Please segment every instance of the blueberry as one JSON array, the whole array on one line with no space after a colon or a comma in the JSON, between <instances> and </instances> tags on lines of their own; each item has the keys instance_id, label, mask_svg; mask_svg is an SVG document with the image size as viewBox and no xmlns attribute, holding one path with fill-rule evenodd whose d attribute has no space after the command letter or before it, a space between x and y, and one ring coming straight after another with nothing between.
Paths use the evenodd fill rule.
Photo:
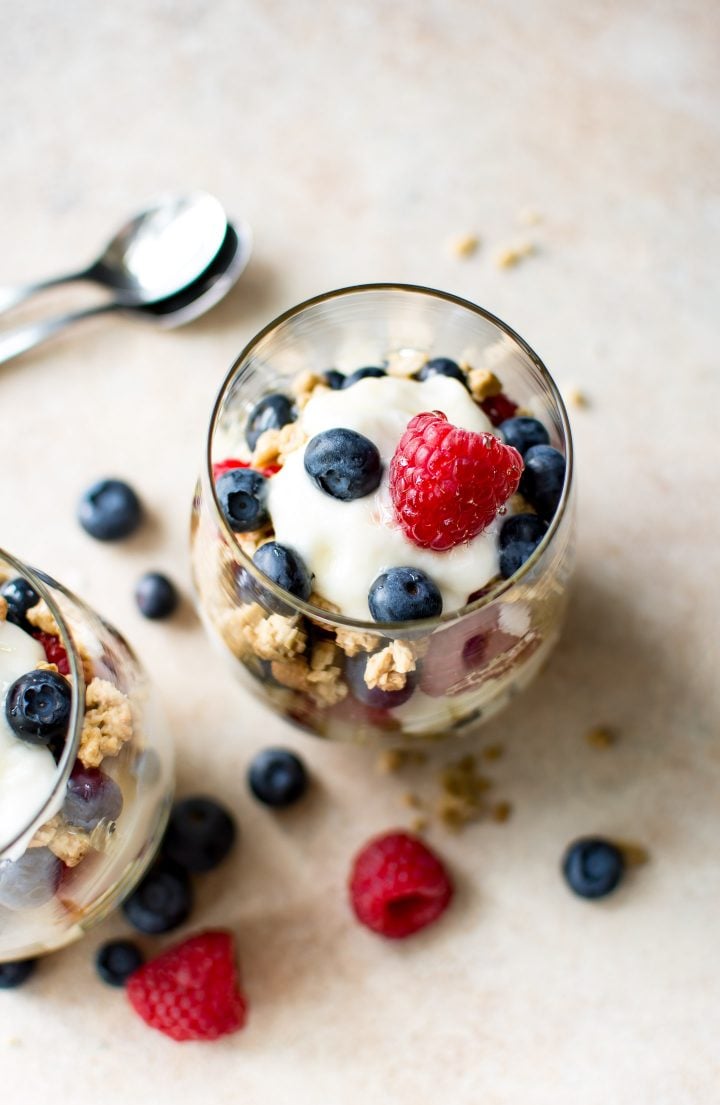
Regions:
<instances>
[{"instance_id":1,"label":"blueberry","mask_svg":"<svg viewBox=\"0 0 720 1105\"><path fill-rule=\"evenodd\" d=\"M163 619L168 617L176 610L179 600L178 592L171 580L163 574L158 572L147 572L138 581L135 591L135 598L140 612L148 619Z\"/></svg>"},{"instance_id":2,"label":"blueberry","mask_svg":"<svg viewBox=\"0 0 720 1105\"><path fill-rule=\"evenodd\" d=\"M586 898L599 898L611 893L618 885L624 873L624 858L620 849L608 840L598 837L585 837L577 840L570 845L566 851L562 863L562 870L568 884L575 893Z\"/></svg>"},{"instance_id":3,"label":"blueberry","mask_svg":"<svg viewBox=\"0 0 720 1105\"><path fill-rule=\"evenodd\" d=\"M345 385L346 379L345 374L335 369L329 369L322 373L323 378L329 387L333 390L341 390Z\"/></svg>"},{"instance_id":4,"label":"blueberry","mask_svg":"<svg viewBox=\"0 0 720 1105\"><path fill-rule=\"evenodd\" d=\"M32 671L18 678L9 688L5 703L6 718L14 734L20 739L32 744L47 745L52 741L65 736L69 721L72 693L68 682L61 674L50 671Z\"/></svg>"},{"instance_id":5,"label":"blueberry","mask_svg":"<svg viewBox=\"0 0 720 1105\"><path fill-rule=\"evenodd\" d=\"M262 433L269 429L279 429L295 420L295 415L292 402L289 398L281 393L275 393L267 396L258 402L251 412L246 425L245 434L249 449L254 450L258 440Z\"/></svg>"},{"instance_id":6,"label":"blueberry","mask_svg":"<svg viewBox=\"0 0 720 1105\"><path fill-rule=\"evenodd\" d=\"M301 760L291 751L281 748L266 748L256 755L249 766L247 779L249 788L257 799L266 805L278 808L286 807L297 801L306 791L308 784L307 772Z\"/></svg>"},{"instance_id":7,"label":"blueberry","mask_svg":"<svg viewBox=\"0 0 720 1105\"><path fill-rule=\"evenodd\" d=\"M428 361L419 369L414 378L421 382L435 375L440 375L456 379L467 388L468 385L467 376L456 362L450 358L442 357L437 357Z\"/></svg>"},{"instance_id":8,"label":"blueberry","mask_svg":"<svg viewBox=\"0 0 720 1105\"><path fill-rule=\"evenodd\" d=\"M0 595L7 601L7 620L29 633L32 629L26 618L27 612L40 601L40 597L30 583L22 577L17 577L6 582L0 590Z\"/></svg>"},{"instance_id":9,"label":"blueberry","mask_svg":"<svg viewBox=\"0 0 720 1105\"><path fill-rule=\"evenodd\" d=\"M413 620L438 616L442 611L442 596L436 584L421 570L409 567L390 568L377 577L371 586L368 597L368 603L371 615L376 622L389 622Z\"/></svg>"},{"instance_id":10,"label":"blueberry","mask_svg":"<svg viewBox=\"0 0 720 1105\"><path fill-rule=\"evenodd\" d=\"M549 435L543 424L534 418L526 417L515 417L506 420L500 424L499 431L505 443L515 448L524 456L529 448L540 444L549 445Z\"/></svg>"},{"instance_id":11,"label":"blueberry","mask_svg":"<svg viewBox=\"0 0 720 1105\"><path fill-rule=\"evenodd\" d=\"M253 556L253 562L260 571L280 587L302 600L308 600L312 589L311 577L301 557L292 549L271 540L261 546Z\"/></svg>"},{"instance_id":12,"label":"blueberry","mask_svg":"<svg viewBox=\"0 0 720 1105\"><path fill-rule=\"evenodd\" d=\"M367 706L374 708L392 709L405 703L413 694L417 677L415 673L408 673L406 684L401 690L393 691L384 691L377 687L370 689L365 682L364 676L367 662L370 656L366 653L361 653L351 658L347 657L345 663L345 675L350 688L355 699Z\"/></svg>"},{"instance_id":13,"label":"blueberry","mask_svg":"<svg viewBox=\"0 0 720 1105\"><path fill-rule=\"evenodd\" d=\"M382 473L382 465L377 447L366 437L350 429L336 428L319 433L311 439L306 448L304 458L305 470L318 488L327 494L342 501L349 501L366 496L378 488Z\"/></svg>"},{"instance_id":14,"label":"blueberry","mask_svg":"<svg viewBox=\"0 0 720 1105\"><path fill-rule=\"evenodd\" d=\"M508 516L502 526L499 536L499 545L501 549L519 541L537 545L542 539L547 529L547 524L536 515L529 513L521 513Z\"/></svg>"},{"instance_id":15,"label":"blueberry","mask_svg":"<svg viewBox=\"0 0 720 1105\"><path fill-rule=\"evenodd\" d=\"M99 947L96 953L95 965L100 978L109 985L116 987L123 987L129 978L144 962L144 957L140 949L133 942L126 940L117 940L107 942Z\"/></svg>"},{"instance_id":16,"label":"blueberry","mask_svg":"<svg viewBox=\"0 0 720 1105\"><path fill-rule=\"evenodd\" d=\"M0 906L10 910L20 910L37 908L51 900L57 890L63 870L63 864L47 847L30 848L17 860L0 860Z\"/></svg>"},{"instance_id":17,"label":"blueberry","mask_svg":"<svg viewBox=\"0 0 720 1105\"><path fill-rule=\"evenodd\" d=\"M512 543L500 551L499 560L500 574L504 580L511 578L530 557L538 546L534 543L518 541Z\"/></svg>"},{"instance_id":18,"label":"blueberry","mask_svg":"<svg viewBox=\"0 0 720 1105\"><path fill-rule=\"evenodd\" d=\"M266 503L267 497L267 479L260 473L250 468L236 468L223 473L216 482L216 492L221 509L231 529L236 532L246 532L261 528L269 519Z\"/></svg>"},{"instance_id":19,"label":"blueberry","mask_svg":"<svg viewBox=\"0 0 720 1105\"><path fill-rule=\"evenodd\" d=\"M174 805L163 842L163 853L171 860L186 870L193 872L204 872L212 870L224 860L232 848L236 837L235 823L229 812L217 802L202 796L193 796L180 801Z\"/></svg>"},{"instance_id":20,"label":"blueberry","mask_svg":"<svg viewBox=\"0 0 720 1105\"><path fill-rule=\"evenodd\" d=\"M134 490L126 483L117 479L103 479L93 484L82 496L78 508L78 520L87 533L98 540L109 541L127 537L136 531L142 519L142 509L141 504Z\"/></svg>"},{"instance_id":21,"label":"blueberry","mask_svg":"<svg viewBox=\"0 0 720 1105\"><path fill-rule=\"evenodd\" d=\"M366 366L358 369L353 372L344 379L343 387L347 388L352 386L360 380L368 377L379 378L386 376L387 372L384 368L377 366Z\"/></svg>"},{"instance_id":22,"label":"blueberry","mask_svg":"<svg viewBox=\"0 0 720 1105\"><path fill-rule=\"evenodd\" d=\"M87 832L92 832L100 822L114 822L119 816L123 807L123 798L121 789L115 781L97 768L85 767L78 760L68 780L63 808L63 816L68 823Z\"/></svg>"},{"instance_id":23,"label":"blueberry","mask_svg":"<svg viewBox=\"0 0 720 1105\"><path fill-rule=\"evenodd\" d=\"M122 905L123 913L130 924L141 932L152 935L169 932L183 923L190 915L193 903L192 890L188 873L182 867L161 858L150 870Z\"/></svg>"},{"instance_id":24,"label":"blueberry","mask_svg":"<svg viewBox=\"0 0 720 1105\"><path fill-rule=\"evenodd\" d=\"M16 988L24 984L35 971L37 964L37 959L25 959L11 962L0 963L0 989L11 989Z\"/></svg>"},{"instance_id":25,"label":"blueberry","mask_svg":"<svg viewBox=\"0 0 720 1105\"><path fill-rule=\"evenodd\" d=\"M565 477L566 465L565 457L557 450L547 445L533 445L524 456L525 467L520 482L518 490L533 506L542 519L550 521L554 515L561 497Z\"/></svg>"}]
</instances>

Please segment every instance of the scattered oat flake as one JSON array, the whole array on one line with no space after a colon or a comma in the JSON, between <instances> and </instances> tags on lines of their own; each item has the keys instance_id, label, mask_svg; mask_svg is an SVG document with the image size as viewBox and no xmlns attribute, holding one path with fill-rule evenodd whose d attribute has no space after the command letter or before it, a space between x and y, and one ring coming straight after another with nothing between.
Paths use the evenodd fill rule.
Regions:
<instances>
[{"instance_id":1,"label":"scattered oat flake","mask_svg":"<svg viewBox=\"0 0 720 1105\"><path fill-rule=\"evenodd\" d=\"M616 842L618 847L622 853L626 865L629 867L641 866L649 862L650 856L648 850L644 847L635 843L629 842Z\"/></svg>"},{"instance_id":2,"label":"scattered oat flake","mask_svg":"<svg viewBox=\"0 0 720 1105\"><path fill-rule=\"evenodd\" d=\"M615 736L611 729L604 726L597 726L586 732L586 741L593 747L602 750L609 748L615 743Z\"/></svg>"},{"instance_id":3,"label":"scattered oat flake","mask_svg":"<svg viewBox=\"0 0 720 1105\"><path fill-rule=\"evenodd\" d=\"M409 808L416 809L422 808L423 802L419 795L413 792L407 792L403 794L402 800L404 805Z\"/></svg>"},{"instance_id":4,"label":"scattered oat flake","mask_svg":"<svg viewBox=\"0 0 720 1105\"><path fill-rule=\"evenodd\" d=\"M376 771L380 774L390 774L399 770L405 762L403 753L397 749L387 749L380 753L376 762Z\"/></svg>"},{"instance_id":5,"label":"scattered oat flake","mask_svg":"<svg viewBox=\"0 0 720 1105\"><path fill-rule=\"evenodd\" d=\"M495 255L495 263L497 267L504 269L514 267L537 250L532 241L526 240L515 244L502 247Z\"/></svg>"},{"instance_id":6,"label":"scattered oat flake","mask_svg":"<svg viewBox=\"0 0 720 1105\"><path fill-rule=\"evenodd\" d=\"M569 405L577 409L587 408L590 404L587 395L582 390L573 386L566 389L565 393L565 397Z\"/></svg>"},{"instance_id":7,"label":"scattered oat flake","mask_svg":"<svg viewBox=\"0 0 720 1105\"><path fill-rule=\"evenodd\" d=\"M486 747L482 752L483 758L490 761L496 760L502 757L504 753L504 749L502 745L498 744L494 744Z\"/></svg>"},{"instance_id":8,"label":"scattered oat flake","mask_svg":"<svg viewBox=\"0 0 720 1105\"><path fill-rule=\"evenodd\" d=\"M480 240L478 236L471 234L457 235L452 239L450 245L451 251L456 257L465 258L472 256L477 250L480 244Z\"/></svg>"},{"instance_id":9,"label":"scattered oat flake","mask_svg":"<svg viewBox=\"0 0 720 1105\"><path fill-rule=\"evenodd\" d=\"M512 813L512 805L507 801L500 801L493 806L491 814L492 818L495 822L502 823L506 822L510 817Z\"/></svg>"},{"instance_id":10,"label":"scattered oat flake","mask_svg":"<svg viewBox=\"0 0 720 1105\"><path fill-rule=\"evenodd\" d=\"M412 819L410 826L411 830L416 833L422 833L426 831L429 825L428 818L422 815L420 815Z\"/></svg>"}]
</instances>

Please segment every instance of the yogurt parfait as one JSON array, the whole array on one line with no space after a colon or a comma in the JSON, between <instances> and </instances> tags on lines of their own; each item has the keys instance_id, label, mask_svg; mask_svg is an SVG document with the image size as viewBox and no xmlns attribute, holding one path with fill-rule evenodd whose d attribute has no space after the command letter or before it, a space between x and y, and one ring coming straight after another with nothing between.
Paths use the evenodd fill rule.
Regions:
<instances>
[{"instance_id":1,"label":"yogurt parfait","mask_svg":"<svg viewBox=\"0 0 720 1105\"><path fill-rule=\"evenodd\" d=\"M503 324L470 303L428 289L380 285L338 291L301 305L265 329L242 353L220 392L211 423L207 468L200 481L193 510L192 557L195 582L206 624L254 689L288 718L326 738L409 743L468 730L493 714L536 674L558 637L572 558L571 441L565 410L552 380L531 350Z\"/></svg>"},{"instance_id":2,"label":"yogurt parfait","mask_svg":"<svg viewBox=\"0 0 720 1105\"><path fill-rule=\"evenodd\" d=\"M166 820L171 792L172 751L141 667L122 637L61 586L0 552L0 962L29 958L64 945L104 916L135 884L152 858Z\"/></svg>"}]
</instances>

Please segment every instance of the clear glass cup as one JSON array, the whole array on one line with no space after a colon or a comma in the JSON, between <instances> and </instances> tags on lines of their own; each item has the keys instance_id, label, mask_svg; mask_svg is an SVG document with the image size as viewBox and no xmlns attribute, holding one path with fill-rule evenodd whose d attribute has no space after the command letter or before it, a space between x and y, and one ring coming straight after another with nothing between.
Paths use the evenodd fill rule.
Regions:
<instances>
[{"instance_id":1,"label":"clear glass cup","mask_svg":"<svg viewBox=\"0 0 720 1105\"><path fill-rule=\"evenodd\" d=\"M118 632L58 583L0 550L0 584L19 578L28 581L41 600L26 615L33 638L0 618L0 702L4 729L0 736L0 802L12 802L12 794L3 793L3 776L9 779L10 761L1 759L25 743L13 735L6 720L9 687L7 661L8 650L32 648L30 670L53 663L71 687L70 716L65 739L55 751L56 766L47 767L47 751L42 748L44 790L34 785L32 803L22 802L23 821L5 821L0 846L0 963L48 953L74 940L107 915L127 895L144 873L157 850L168 816L172 794L173 754L171 742L147 679L133 651ZM15 781L21 794L23 777Z\"/></svg>"},{"instance_id":2,"label":"clear glass cup","mask_svg":"<svg viewBox=\"0 0 720 1105\"><path fill-rule=\"evenodd\" d=\"M243 350L222 385L211 419L204 466L196 489L191 520L191 553L194 581L204 624L247 687L284 717L320 737L401 747L467 732L493 715L534 679L559 637L574 554L572 442L567 414L556 386L540 359L515 332L483 309L449 294L415 286L369 285L333 291L298 305L264 328ZM552 445L566 455L566 480L559 505L544 538L528 561L508 580L497 578L465 608L422 621L388 624L353 620L290 596L258 571L223 516L215 492L211 466L232 454L231 443L238 440L251 408L268 393L289 390L290 380L306 369L320 373L331 366L346 371L414 353L446 357L494 372L518 407L545 423ZM416 667L396 697L373 693L364 676L370 657L395 642L410 650ZM282 656L282 639L285 633L288 655Z\"/></svg>"}]
</instances>

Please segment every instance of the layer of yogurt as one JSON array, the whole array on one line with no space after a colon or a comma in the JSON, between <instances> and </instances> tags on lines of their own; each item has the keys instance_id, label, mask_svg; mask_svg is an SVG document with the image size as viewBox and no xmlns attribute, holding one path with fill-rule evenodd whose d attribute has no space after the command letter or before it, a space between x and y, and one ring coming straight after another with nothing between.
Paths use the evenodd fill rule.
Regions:
<instances>
[{"instance_id":1,"label":"layer of yogurt","mask_svg":"<svg viewBox=\"0 0 720 1105\"><path fill-rule=\"evenodd\" d=\"M0 621L0 851L21 834L31 820L36 817L50 796L58 769L50 751L44 747L32 745L16 737L6 719L5 702L8 689L17 678L37 668L38 664L45 660L45 653L40 643L14 624ZM17 858L17 849L13 849L12 858Z\"/></svg>"},{"instance_id":2,"label":"layer of yogurt","mask_svg":"<svg viewBox=\"0 0 720 1105\"><path fill-rule=\"evenodd\" d=\"M268 505L277 541L298 551L314 578L314 589L349 617L369 621L368 592L377 575L391 567L415 567L430 575L442 593L444 613L466 605L469 595L489 582L498 572L497 532L498 520L470 542L445 552L422 549L410 542L395 521L388 483L389 464L410 418L424 411L441 410L452 424L476 432L494 432L491 423L458 380L437 374L422 382L392 377L365 377L349 388L335 391L317 388L297 420L309 438L332 428L347 428L362 434L377 446L384 467L380 485L373 494L348 502L339 501L317 488L304 470L304 445L288 457L282 469L269 480Z\"/></svg>"}]
</instances>

